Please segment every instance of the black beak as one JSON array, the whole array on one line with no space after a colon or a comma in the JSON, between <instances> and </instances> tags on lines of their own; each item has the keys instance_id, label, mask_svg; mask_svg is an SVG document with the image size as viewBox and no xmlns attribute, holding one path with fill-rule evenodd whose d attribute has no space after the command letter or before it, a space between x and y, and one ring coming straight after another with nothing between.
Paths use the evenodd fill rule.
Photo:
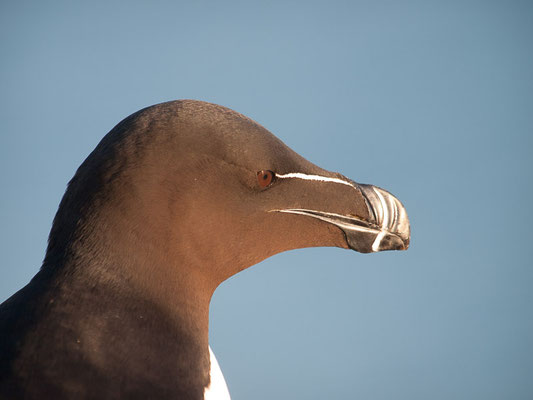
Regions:
<instances>
[{"instance_id":1,"label":"black beak","mask_svg":"<svg viewBox=\"0 0 533 400\"><path fill-rule=\"evenodd\" d=\"M409 247L410 237L410 227L407 213L400 201L387 191L372 185L358 184L354 182L354 186L360 190L368 208L369 220L364 220L355 216L338 214L316 210L300 209L284 209L275 211L309 216L332 224L338 227L344 232L348 246L353 250L363 253L368 253L389 250L405 250Z\"/></svg>"}]
</instances>

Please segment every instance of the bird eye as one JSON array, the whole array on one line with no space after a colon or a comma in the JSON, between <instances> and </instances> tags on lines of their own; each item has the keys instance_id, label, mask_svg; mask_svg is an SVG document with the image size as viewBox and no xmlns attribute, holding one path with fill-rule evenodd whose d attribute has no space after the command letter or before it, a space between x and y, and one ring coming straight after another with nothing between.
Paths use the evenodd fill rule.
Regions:
<instances>
[{"instance_id":1,"label":"bird eye","mask_svg":"<svg viewBox=\"0 0 533 400\"><path fill-rule=\"evenodd\" d=\"M262 170L257 173L257 175L258 183L261 188L265 188L271 184L274 178L274 172L273 172L269 170Z\"/></svg>"}]
</instances>

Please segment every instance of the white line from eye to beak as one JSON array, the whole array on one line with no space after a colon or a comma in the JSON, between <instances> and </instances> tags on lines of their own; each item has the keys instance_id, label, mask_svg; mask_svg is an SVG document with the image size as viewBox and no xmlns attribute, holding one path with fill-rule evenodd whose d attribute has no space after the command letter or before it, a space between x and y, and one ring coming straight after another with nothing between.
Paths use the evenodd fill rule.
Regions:
<instances>
[{"instance_id":1,"label":"white line from eye to beak","mask_svg":"<svg viewBox=\"0 0 533 400\"><path fill-rule=\"evenodd\" d=\"M379 251L379 248L381 241L387 232L384 230L388 227L389 223L389 215L385 200L380 192L374 188L373 189L378 197L382 206L381 208L383 221L382 222L382 229L376 237L372 245L372 250L375 252Z\"/></svg>"},{"instance_id":2,"label":"white line from eye to beak","mask_svg":"<svg viewBox=\"0 0 533 400\"><path fill-rule=\"evenodd\" d=\"M293 173L281 174L276 174L276 177L282 179L292 178L306 180L326 182L338 183L346 185L355 188L355 186L351 183L342 179L336 178L327 177L318 175L310 175L302 173L294 172Z\"/></svg>"}]
</instances>

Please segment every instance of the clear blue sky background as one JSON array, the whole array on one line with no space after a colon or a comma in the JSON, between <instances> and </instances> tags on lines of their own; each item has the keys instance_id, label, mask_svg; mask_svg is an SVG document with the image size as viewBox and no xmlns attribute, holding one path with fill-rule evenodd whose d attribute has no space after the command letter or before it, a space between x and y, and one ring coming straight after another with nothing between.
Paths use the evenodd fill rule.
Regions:
<instances>
[{"instance_id":1,"label":"clear blue sky background","mask_svg":"<svg viewBox=\"0 0 533 400\"><path fill-rule=\"evenodd\" d=\"M533 277L532 248L533 161L533 3L529 1L462 1L281 1L277 2L185 1L78 2L64 1L2 1L0 8L0 300L4 300L27 282L40 267L51 222L68 180L104 134L127 115L143 107L171 99L194 98L226 105L257 120L306 158L327 169L338 171L358 181L380 185L398 196L408 209L412 225L412 245L409 251L365 255L334 248L305 249L277 255L225 282L216 292L212 303L210 337L234 400L309 399L533 399Z\"/></svg>"}]
</instances>

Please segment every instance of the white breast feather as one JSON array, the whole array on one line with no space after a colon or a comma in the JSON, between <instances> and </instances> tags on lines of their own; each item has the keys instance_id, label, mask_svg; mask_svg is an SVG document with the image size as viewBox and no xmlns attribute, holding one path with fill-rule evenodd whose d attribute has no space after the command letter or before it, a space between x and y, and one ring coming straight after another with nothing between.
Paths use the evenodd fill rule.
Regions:
<instances>
[{"instance_id":1,"label":"white breast feather","mask_svg":"<svg viewBox=\"0 0 533 400\"><path fill-rule=\"evenodd\" d=\"M229 392L224 378L222 372L216 359L210 347L209 346L210 360L211 365L210 370L210 385L205 389L204 396L204 400L231 400Z\"/></svg>"}]
</instances>

